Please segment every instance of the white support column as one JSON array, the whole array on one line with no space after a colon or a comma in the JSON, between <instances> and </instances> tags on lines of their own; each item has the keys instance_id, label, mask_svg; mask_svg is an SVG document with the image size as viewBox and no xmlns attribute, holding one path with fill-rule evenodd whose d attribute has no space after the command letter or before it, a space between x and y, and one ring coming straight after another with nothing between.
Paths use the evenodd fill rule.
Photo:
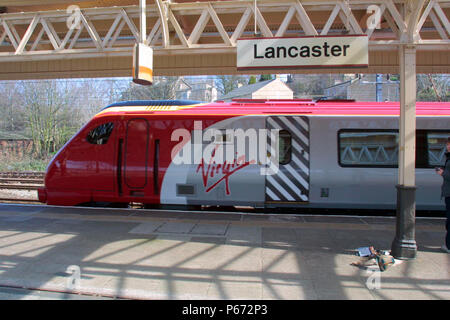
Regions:
<instances>
[{"instance_id":1,"label":"white support column","mask_svg":"<svg viewBox=\"0 0 450 320\"><path fill-rule=\"evenodd\" d=\"M415 239L415 160L416 118L416 47L413 45L400 45L399 51L400 69L400 109L399 132L399 172L397 190L397 219L396 236L392 244L392 253L394 257L401 259L410 259L415 258L417 251L417 247Z\"/></svg>"},{"instance_id":2,"label":"white support column","mask_svg":"<svg viewBox=\"0 0 450 320\"><path fill-rule=\"evenodd\" d=\"M400 56L400 98L400 116L399 131L400 135L399 162L399 184L406 186L415 186L415 141L416 119L416 50L415 46L410 46L402 45L399 52Z\"/></svg>"},{"instance_id":3,"label":"white support column","mask_svg":"<svg viewBox=\"0 0 450 320\"><path fill-rule=\"evenodd\" d=\"M404 12L405 29L401 31L399 50L400 74L400 109L399 132L399 172L397 190L397 206L396 235L392 243L391 250L392 255L399 259L412 259L416 257L417 251L417 245L415 239L415 192L416 188L415 184L416 114L416 45L420 38L419 29L421 13L424 7L425 0L410 0L404 4ZM392 5L392 1L389 1L391 8L390 8L392 14L395 8Z\"/></svg>"}]
</instances>

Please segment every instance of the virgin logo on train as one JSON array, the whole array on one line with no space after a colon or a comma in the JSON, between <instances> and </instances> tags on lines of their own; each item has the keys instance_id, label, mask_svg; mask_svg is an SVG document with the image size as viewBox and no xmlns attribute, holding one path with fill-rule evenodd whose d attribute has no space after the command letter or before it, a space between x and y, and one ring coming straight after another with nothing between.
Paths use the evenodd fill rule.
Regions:
<instances>
[{"instance_id":1,"label":"virgin logo on train","mask_svg":"<svg viewBox=\"0 0 450 320\"><path fill-rule=\"evenodd\" d=\"M216 153L220 147L218 144L212 152L210 160L208 164L206 164L204 158L202 158L201 162L198 166L196 172L201 171L203 184L206 192L209 192L217 186L223 181L225 181L226 190L226 194L230 195L229 179L231 175L248 166L257 162L255 160L247 161L245 155L242 155L238 157L233 159L231 163L226 161L222 163L216 163ZM217 181L210 183L210 179L213 179L217 176L221 177Z\"/></svg>"}]
</instances>

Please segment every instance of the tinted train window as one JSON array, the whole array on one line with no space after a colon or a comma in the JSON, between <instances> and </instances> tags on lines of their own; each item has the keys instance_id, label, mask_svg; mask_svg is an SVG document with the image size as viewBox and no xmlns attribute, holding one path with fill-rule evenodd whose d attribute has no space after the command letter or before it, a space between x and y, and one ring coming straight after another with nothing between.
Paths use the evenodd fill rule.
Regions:
<instances>
[{"instance_id":1,"label":"tinted train window","mask_svg":"<svg viewBox=\"0 0 450 320\"><path fill-rule=\"evenodd\" d=\"M427 134L428 158L428 165L431 167L444 165L445 161L445 157L446 147L447 138L450 137L450 132L436 132L428 131Z\"/></svg>"},{"instance_id":2,"label":"tinted train window","mask_svg":"<svg viewBox=\"0 0 450 320\"><path fill-rule=\"evenodd\" d=\"M285 164L289 163L291 160L291 153L292 147L291 134L287 131L282 129L279 133L279 163L284 165Z\"/></svg>"},{"instance_id":3,"label":"tinted train window","mask_svg":"<svg viewBox=\"0 0 450 320\"><path fill-rule=\"evenodd\" d=\"M87 141L92 144L98 144L96 145L106 144L112 132L114 125L111 121L110 123L106 123L101 125L90 131L88 135L87 136Z\"/></svg>"},{"instance_id":4,"label":"tinted train window","mask_svg":"<svg viewBox=\"0 0 450 320\"><path fill-rule=\"evenodd\" d=\"M343 166L381 166L392 167L398 165L398 133L394 131L347 131L343 130L339 132L339 163Z\"/></svg>"}]
</instances>

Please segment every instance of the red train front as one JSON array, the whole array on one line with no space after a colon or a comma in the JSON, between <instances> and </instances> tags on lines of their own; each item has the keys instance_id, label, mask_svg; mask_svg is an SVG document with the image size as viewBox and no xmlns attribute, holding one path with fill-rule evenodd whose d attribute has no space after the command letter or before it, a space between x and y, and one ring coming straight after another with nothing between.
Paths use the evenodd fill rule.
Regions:
<instances>
[{"instance_id":1,"label":"red train front","mask_svg":"<svg viewBox=\"0 0 450 320\"><path fill-rule=\"evenodd\" d=\"M45 181L45 187L38 190L39 200L50 205L75 205L89 203L112 203L117 205L138 202L148 204L159 204L161 186L165 172L171 161L171 151L180 141L171 141L171 133L178 128L193 130L195 120L199 121L198 116L173 117L174 111L196 106L198 102L186 101L133 101L135 102L116 103L105 108L87 124L57 153L48 166ZM202 118L206 126L224 118L224 116L207 115Z\"/></svg>"}]
</instances>

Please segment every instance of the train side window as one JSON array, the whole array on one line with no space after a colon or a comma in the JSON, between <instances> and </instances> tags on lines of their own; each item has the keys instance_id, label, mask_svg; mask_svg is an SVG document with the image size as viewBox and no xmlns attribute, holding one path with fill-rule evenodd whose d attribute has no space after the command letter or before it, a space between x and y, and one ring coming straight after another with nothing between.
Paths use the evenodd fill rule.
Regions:
<instances>
[{"instance_id":1,"label":"train side window","mask_svg":"<svg viewBox=\"0 0 450 320\"><path fill-rule=\"evenodd\" d=\"M441 166L445 163L445 158L446 146L447 138L450 137L450 132L446 131L447 132L441 131L428 131L427 134L428 159L428 164L430 167Z\"/></svg>"},{"instance_id":2,"label":"train side window","mask_svg":"<svg viewBox=\"0 0 450 320\"><path fill-rule=\"evenodd\" d=\"M286 130L281 130L279 133L279 163L283 165L287 164L291 161L292 145L292 141L291 134Z\"/></svg>"},{"instance_id":3,"label":"train side window","mask_svg":"<svg viewBox=\"0 0 450 320\"><path fill-rule=\"evenodd\" d=\"M338 133L339 155L339 163L341 166L380 167L394 167L398 166L398 132L392 131L351 130L342 130Z\"/></svg>"},{"instance_id":4,"label":"train side window","mask_svg":"<svg viewBox=\"0 0 450 320\"><path fill-rule=\"evenodd\" d=\"M110 122L101 125L90 131L86 138L89 143L99 145L106 144L112 132L114 125L112 122Z\"/></svg>"}]
</instances>

